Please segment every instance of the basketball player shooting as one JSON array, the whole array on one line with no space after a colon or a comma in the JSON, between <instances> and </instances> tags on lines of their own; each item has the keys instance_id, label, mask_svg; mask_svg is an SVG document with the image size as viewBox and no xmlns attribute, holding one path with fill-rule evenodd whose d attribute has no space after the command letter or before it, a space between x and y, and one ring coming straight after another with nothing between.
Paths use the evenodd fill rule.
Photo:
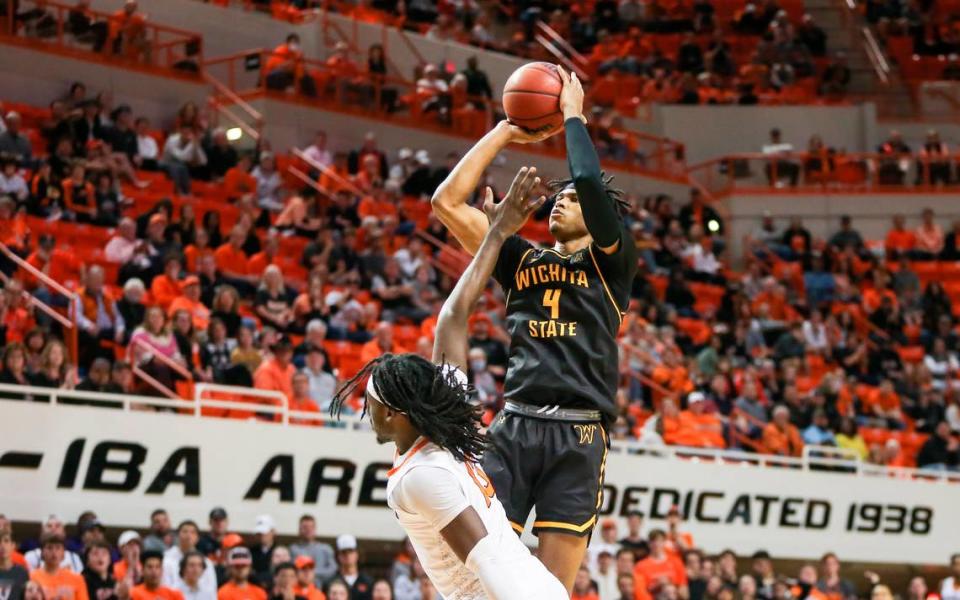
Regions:
<instances>
[{"instance_id":1,"label":"basketball player shooting","mask_svg":"<svg viewBox=\"0 0 960 600\"><path fill-rule=\"evenodd\" d=\"M514 533L491 484L477 461L485 448L485 439L480 432L480 410L468 401L466 373L468 317L485 288L504 243L523 226L530 214L545 202L545 198L529 200L530 192L540 184L534 168L519 171L504 200L494 205L491 193L484 209L490 225L475 256L441 310L437 325L433 364L414 354L395 355L387 354L368 363L335 397L330 410L337 416L354 389L369 375L365 393L365 408L380 443L394 442L398 453L388 474L387 499L410 539L427 575L444 598L452 600L567 600L567 590L529 551Z\"/></svg>"},{"instance_id":2,"label":"basketball player shooting","mask_svg":"<svg viewBox=\"0 0 960 600\"><path fill-rule=\"evenodd\" d=\"M610 178L605 177L582 117L583 90L578 78L557 67L563 84L559 97L571 179L550 183L555 193L548 226L557 243L543 250L515 235L504 242L493 273L506 295L507 327L512 339L505 385L506 405L489 430L489 444L482 463L515 530L521 532L533 506L537 511L532 530L538 535L539 557L570 592L600 508L608 439L605 428L615 417L615 396L618 378L618 351L616 339L637 267L637 250L618 213L623 209L620 192L610 188ZM498 153L511 143L536 141L555 132L535 135L502 121L468 152L434 194L433 205L437 215L470 254L478 252L489 228L485 214L467 203L481 177Z\"/></svg>"}]
</instances>

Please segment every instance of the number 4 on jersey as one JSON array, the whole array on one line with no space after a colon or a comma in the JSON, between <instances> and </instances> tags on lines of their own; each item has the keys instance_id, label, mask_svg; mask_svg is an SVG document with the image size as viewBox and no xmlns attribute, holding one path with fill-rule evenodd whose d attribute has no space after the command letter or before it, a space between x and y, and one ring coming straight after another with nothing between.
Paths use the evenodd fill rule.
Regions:
<instances>
[{"instance_id":1,"label":"number 4 on jersey","mask_svg":"<svg viewBox=\"0 0 960 600\"><path fill-rule=\"evenodd\" d=\"M559 303L562 290L560 289L548 289L544 291L543 306L549 308L551 312L551 319L555 320L559 319Z\"/></svg>"}]
</instances>

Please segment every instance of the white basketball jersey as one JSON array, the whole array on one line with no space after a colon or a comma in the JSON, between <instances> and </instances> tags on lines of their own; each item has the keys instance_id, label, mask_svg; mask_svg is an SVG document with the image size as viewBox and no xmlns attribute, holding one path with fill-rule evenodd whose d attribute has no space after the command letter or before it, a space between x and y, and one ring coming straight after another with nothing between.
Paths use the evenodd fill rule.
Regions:
<instances>
[{"instance_id":1,"label":"white basketball jersey","mask_svg":"<svg viewBox=\"0 0 960 600\"><path fill-rule=\"evenodd\" d=\"M408 535L426 573L445 600L483 600L486 596L479 580L456 555L439 532L465 509L471 506L480 517L488 533L498 546L498 556L510 561L515 570L503 576L517 579L517 599L558 598L554 593L560 584L528 550L511 527L489 481L479 465L457 461L449 452L421 437L404 455L398 455L388 475L387 500Z\"/></svg>"}]
</instances>

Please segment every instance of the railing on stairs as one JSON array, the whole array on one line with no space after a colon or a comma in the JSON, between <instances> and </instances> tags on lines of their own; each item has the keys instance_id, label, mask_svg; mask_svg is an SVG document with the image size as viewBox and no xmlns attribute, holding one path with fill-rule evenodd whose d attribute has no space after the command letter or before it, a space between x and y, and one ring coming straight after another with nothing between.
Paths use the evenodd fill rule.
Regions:
<instances>
[{"instance_id":1,"label":"railing on stairs","mask_svg":"<svg viewBox=\"0 0 960 600\"><path fill-rule=\"evenodd\" d=\"M59 311L36 298L33 294L29 294L29 300L32 306L39 309L63 327L65 341L70 355L75 365L79 355L79 332L78 321L76 312L79 305L79 296L33 266L14 252L5 244L0 241L0 252L10 261L25 273L34 278L51 292L63 298L67 304L65 311Z\"/></svg>"}]
</instances>

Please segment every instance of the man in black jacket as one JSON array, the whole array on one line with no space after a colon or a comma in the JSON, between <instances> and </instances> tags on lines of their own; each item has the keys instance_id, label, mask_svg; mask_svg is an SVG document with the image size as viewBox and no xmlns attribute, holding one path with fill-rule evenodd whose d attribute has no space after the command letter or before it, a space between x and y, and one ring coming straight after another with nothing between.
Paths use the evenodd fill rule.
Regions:
<instances>
[{"instance_id":1,"label":"man in black jacket","mask_svg":"<svg viewBox=\"0 0 960 600\"><path fill-rule=\"evenodd\" d=\"M960 443L951 433L949 424L945 421L941 421L936 427L932 436L923 444L917 456L917 464L921 469L960 471Z\"/></svg>"}]
</instances>

